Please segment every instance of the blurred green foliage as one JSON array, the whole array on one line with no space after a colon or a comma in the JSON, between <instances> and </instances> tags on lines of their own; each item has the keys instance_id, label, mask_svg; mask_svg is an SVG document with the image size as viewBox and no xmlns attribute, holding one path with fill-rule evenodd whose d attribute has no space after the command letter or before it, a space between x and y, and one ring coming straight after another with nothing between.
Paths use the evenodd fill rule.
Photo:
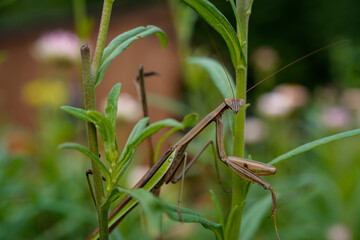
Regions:
<instances>
[{"instance_id":1,"label":"blurred green foliage","mask_svg":"<svg viewBox=\"0 0 360 240\"><path fill-rule=\"evenodd\" d=\"M277 68L322 46L343 39L351 40L351 44L338 45L303 61L277 75L249 93L249 115L262 120L264 139L247 145L247 151L252 159L266 162L301 144L344 130L360 128L359 110L348 105L344 99L349 88L360 88L359 17L360 2L354 0L334 1L287 1L267 2L255 0L249 26L249 87L254 84ZM43 110L39 112L38 126L33 130L21 130L28 137L14 137L20 130L15 126L3 126L1 133L0 164L0 193L2 197L0 204L0 238L9 239L83 239L96 225L95 209L90 199L83 172L87 167L80 154L56 151L56 146L63 141L86 135L82 125L79 130L73 131L74 120L47 110L45 116ZM360 208L358 202L360 195L360 161L359 136L329 144L297 157L279 165L277 174L266 178L271 183L279 197L277 218L280 236L284 239L320 239L333 240L342 231L350 239L360 239ZM203 117L221 102L222 98L204 71L197 67L187 65L185 59L189 56L211 56L217 59L203 23L184 7L175 5L176 9L172 8L180 53L183 65L186 92L183 98L187 108ZM72 13L71 1L9 1L0 4L0 35L11 34L67 24ZM212 188L218 198L225 215L230 202L229 195L223 194L215 176L211 152L208 151L189 173L185 181L183 206L200 212L209 219L218 220L207 189ZM262 114L258 109L258 98L271 91L280 83L298 83L307 88L307 103L283 116L273 118ZM252 186L244 215L251 213L250 218L244 218L243 228L250 229L240 239L275 239L272 221L262 217L259 222L249 221L255 217L270 214L269 194L258 186ZM164 236L173 239L210 239L213 235L195 224L170 223L164 218ZM121 226L123 239L138 239L142 237L140 208L129 215ZM269 70L256 66L254 52L264 45L269 46L276 54L274 65ZM326 125L323 120L326 110L333 107L339 107L349 116L346 124L334 128ZM210 138L214 138L214 130L211 126L188 147L193 154ZM176 186L166 186L162 191L167 194L160 196L171 203L176 203L178 191ZM227 67L231 64L225 45L215 33L210 29ZM115 1L114 14L126 5L136 9L140 4L153 1ZM231 7L226 1L211 1L232 19ZM99 15L102 1L87 1L91 15ZM230 175L230 170L221 165L221 176ZM223 177L225 187L230 189L230 181ZM122 238L116 231L113 237ZM230 153L231 144L226 144ZM269 206L266 211L260 206ZM230 143L232 139L226 139L226 143Z\"/></svg>"}]
</instances>

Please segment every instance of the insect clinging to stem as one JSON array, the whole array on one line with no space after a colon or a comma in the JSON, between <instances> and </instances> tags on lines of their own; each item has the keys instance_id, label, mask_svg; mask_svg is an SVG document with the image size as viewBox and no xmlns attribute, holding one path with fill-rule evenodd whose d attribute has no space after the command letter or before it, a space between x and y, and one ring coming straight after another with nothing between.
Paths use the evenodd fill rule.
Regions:
<instances>
[{"instance_id":1,"label":"insect clinging to stem","mask_svg":"<svg viewBox=\"0 0 360 240\"><path fill-rule=\"evenodd\" d=\"M272 203L272 213L270 217L274 217L274 223L277 239L280 239L277 228L276 221L276 216L277 204L275 192L269 183L259 176L272 175L276 173L276 168L270 165L252 160L231 156L227 156L224 146L224 133L222 120L222 116L225 111L229 109L236 115L241 108L245 106L245 102L242 98L227 98L214 110L207 115L185 135L165 152L165 153L148 171L138 182L133 188L141 188L147 191L153 192L157 192L164 183L175 183L180 180L196 160L199 156L199 154L187 163L187 154L186 149L189 143L203 131L208 126L215 121L216 129L216 151L220 160L228 166L240 176L252 182L257 183L267 190L271 191ZM120 199L119 203L112 211L109 216L109 231L111 232L121 221L138 203L136 199L127 195ZM326 46L316 50L286 65L253 86L246 91L241 97L261 83L286 68L318 52L343 42L341 41ZM93 232L88 239L97 239L99 236L99 230L97 227ZM209 140L203 149L210 145L215 149L213 141ZM184 167L179 174L179 168L184 161ZM178 211L181 219L181 212L178 207Z\"/></svg>"}]
</instances>

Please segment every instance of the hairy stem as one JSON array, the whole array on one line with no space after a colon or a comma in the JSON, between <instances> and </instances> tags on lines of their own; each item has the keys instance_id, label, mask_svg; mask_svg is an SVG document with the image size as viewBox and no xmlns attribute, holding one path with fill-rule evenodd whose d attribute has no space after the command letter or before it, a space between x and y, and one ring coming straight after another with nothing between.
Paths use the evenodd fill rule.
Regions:
<instances>
[{"instance_id":1,"label":"hairy stem","mask_svg":"<svg viewBox=\"0 0 360 240\"><path fill-rule=\"evenodd\" d=\"M103 9L101 19L96 47L94 56L92 64L92 68L93 74L97 75L97 74L99 70L103 53L105 46L110 19L112 7L114 0L104 0Z\"/></svg>"},{"instance_id":2,"label":"hairy stem","mask_svg":"<svg viewBox=\"0 0 360 240\"><path fill-rule=\"evenodd\" d=\"M246 202L246 198L249 187L250 182L242 178L235 173L233 173L233 185L232 204L232 208L238 205L238 210L233 220L231 228L232 230L230 234L229 239L233 240L237 240L239 238L242 215L242 212ZM242 41L241 43L245 58L247 61L247 49L248 25L250 12L248 11L251 6L252 0L237 0L236 5L238 14L241 24L239 25L242 29L237 29L238 36ZM234 133L234 156L240 157L244 157L245 142L244 140L245 120L246 114L244 106L239 112L235 118ZM237 97L239 97L246 91L247 69L246 63L242 63L241 65L237 66L236 71L236 75ZM243 99L246 100L246 96L244 94Z\"/></svg>"},{"instance_id":3,"label":"hairy stem","mask_svg":"<svg viewBox=\"0 0 360 240\"><path fill-rule=\"evenodd\" d=\"M83 87L85 102L85 109L90 110L96 110L95 99L95 83L91 69L90 49L87 45L83 45L81 49L82 65ZM100 169L96 165L94 161L91 161L94 182L95 200L96 205L97 209L99 226L100 232L100 239L104 240L108 238L108 226L107 213L108 209L101 208L104 198L104 191L102 183L101 174ZM99 155L98 148L97 133L96 128L94 124L88 122L87 124L88 142L91 152L97 156Z\"/></svg>"}]
</instances>

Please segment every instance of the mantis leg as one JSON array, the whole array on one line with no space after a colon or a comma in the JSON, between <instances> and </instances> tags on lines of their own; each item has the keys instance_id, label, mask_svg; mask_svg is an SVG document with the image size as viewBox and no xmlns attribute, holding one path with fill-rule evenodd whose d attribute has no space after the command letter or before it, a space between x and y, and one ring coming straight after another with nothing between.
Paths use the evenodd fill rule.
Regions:
<instances>
[{"instance_id":1,"label":"mantis leg","mask_svg":"<svg viewBox=\"0 0 360 240\"><path fill-rule=\"evenodd\" d=\"M91 182L90 181L89 175L92 175L93 173L91 169L88 169L86 172L86 177L89 188L93 201L95 205L96 208L96 204L95 197ZM105 181L106 181L105 177L103 176L102 175L102 180Z\"/></svg>"},{"instance_id":2,"label":"mantis leg","mask_svg":"<svg viewBox=\"0 0 360 240\"><path fill-rule=\"evenodd\" d=\"M96 203L94 193L91 182L90 181L89 175L92 175L92 170L88 169L86 172L86 177L90 192L95 206L96 208Z\"/></svg>"},{"instance_id":3,"label":"mantis leg","mask_svg":"<svg viewBox=\"0 0 360 240\"><path fill-rule=\"evenodd\" d=\"M183 222L183 216L180 210L181 199L183 186L184 181L184 177L182 177L181 180L179 195L178 200L178 207L177 209L181 222ZM186 171L187 154L187 152L185 152L184 155L184 164L182 172L182 176L184 176Z\"/></svg>"},{"instance_id":4,"label":"mantis leg","mask_svg":"<svg viewBox=\"0 0 360 240\"><path fill-rule=\"evenodd\" d=\"M253 182L263 186L265 190L270 190L273 204L272 213L270 217L274 217L274 222L277 238L279 239L275 216L277 208L277 202L275 193L273 189L270 184L258 175L270 175L276 173L276 168L272 166L259 162L247 159L235 157L236 156L227 156L224 147L223 135L224 137L223 129L223 125L221 116L219 115L216 119L216 135L217 149L220 159L230 167L239 175L245 179Z\"/></svg>"},{"instance_id":5,"label":"mantis leg","mask_svg":"<svg viewBox=\"0 0 360 240\"><path fill-rule=\"evenodd\" d=\"M217 160L214 142L211 140L209 140L202 148L197 155L193 158L191 160L186 166L185 171L180 172L176 177L174 173L174 175L171 180L172 183L176 183L181 179L182 179L185 174L190 168L194 163L201 155L209 145L211 145L214 158L215 167L217 175L218 181L222 189L225 193L230 193L233 191L231 190L226 190L222 182L218 165Z\"/></svg>"},{"instance_id":6,"label":"mantis leg","mask_svg":"<svg viewBox=\"0 0 360 240\"><path fill-rule=\"evenodd\" d=\"M274 191L270 184L266 181L258 176L254 173L247 169L235 163L230 159L226 158L225 160L228 166L229 166L238 174L242 177L248 180L258 184L264 187L264 189L272 191L271 192L272 201L273 203L272 214L273 215L269 216L274 218L274 223L276 234L278 239L280 239L278 233L276 222L276 218L275 213L276 215L277 205L276 196Z\"/></svg>"}]
</instances>

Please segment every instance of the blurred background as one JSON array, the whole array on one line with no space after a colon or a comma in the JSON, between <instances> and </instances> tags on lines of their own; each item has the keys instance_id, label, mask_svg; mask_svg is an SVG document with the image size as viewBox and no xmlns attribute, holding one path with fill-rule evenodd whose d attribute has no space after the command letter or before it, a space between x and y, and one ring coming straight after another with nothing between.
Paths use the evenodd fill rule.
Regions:
<instances>
[{"instance_id":1,"label":"blurred background","mask_svg":"<svg viewBox=\"0 0 360 240\"><path fill-rule=\"evenodd\" d=\"M86 42L94 50L102 5L102 1L88 0L19 1L13 0L1 0L0 5L0 170L0 239L84 239L96 225L95 209L86 183L85 172L89 167L89 161L75 151L58 151L57 145L68 140L87 145L84 123L67 115L58 108L62 105L82 107L81 76L79 47ZM360 75L359 16L360 2L355 0L303 1L296 2L280 0L271 2L254 1L249 27L249 60L248 87L252 86L279 68L316 49L340 40L352 41L337 45L308 58L283 71L249 92L247 102L249 103L246 130L247 153L255 160L266 162L302 144L336 133L360 127ZM195 112L202 118L224 100L203 70L187 62L188 56L208 56L219 60L208 36L213 38L229 72L233 74L226 46L219 36L190 10L178 1L124 1L115 0L108 37L108 41L123 32L139 26L156 25L165 31L169 39L168 47L164 51L154 36L136 42L112 62L97 90L97 110L103 112L107 95L112 86L118 82L122 83L117 127L119 146L124 144L132 127L142 116L133 80L138 73L139 64L143 64L145 71L156 71L159 75L147 79L146 84L149 100L151 122L170 117L180 120L188 113ZM360 160L359 137L353 137L320 147L278 165L277 175L266 177L278 195L278 212L277 219L280 236L284 239L312 239L343 240L360 239ZM223 193L217 181L212 154L209 150L189 172L185 180L182 206L195 210L213 221L217 220L208 190L213 189L220 201L224 214L229 213L230 195ZM270 211L270 194L257 185L251 188L245 212L264 215L257 224L244 221L242 239L275 239L272 220L266 218ZM163 239L205 239L215 237L199 224L182 224L164 220ZM141 219L137 208L113 235L113 239L140 239L142 235ZM147 160L146 146L141 146L122 184L131 187L146 171L144 164ZM208 139L214 139L213 125L188 146L190 154L196 153ZM179 185L164 187L161 197L176 206ZM235 24L229 2L213 0L214 4L224 13L231 22ZM226 188L231 188L230 170L221 165L222 179ZM164 150L180 137L180 133L167 142ZM226 138L228 156L231 152L231 138ZM251 212L265 205L267 212ZM163 132L152 140L157 141Z\"/></svg>"}]
</instances>

